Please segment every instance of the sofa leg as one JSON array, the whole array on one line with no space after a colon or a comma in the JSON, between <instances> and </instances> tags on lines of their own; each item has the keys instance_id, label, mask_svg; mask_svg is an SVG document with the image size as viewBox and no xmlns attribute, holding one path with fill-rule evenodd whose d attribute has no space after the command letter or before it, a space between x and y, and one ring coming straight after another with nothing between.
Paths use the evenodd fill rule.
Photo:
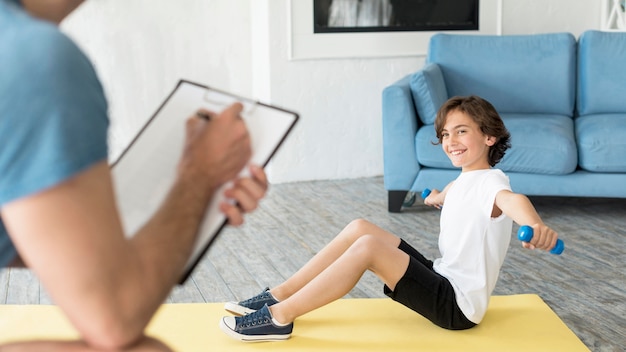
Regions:
<instances>
[{"instance_id":1,"label":"sofa leg","mask_svg":"<svg viewBox=\"0 0 626 352\"><path fill-rule=\"evenodd\" d=\"M399 213L405 200L406 195L409 191L388 191L388 211L394 213Z\"/></svg>"}]
</instances>

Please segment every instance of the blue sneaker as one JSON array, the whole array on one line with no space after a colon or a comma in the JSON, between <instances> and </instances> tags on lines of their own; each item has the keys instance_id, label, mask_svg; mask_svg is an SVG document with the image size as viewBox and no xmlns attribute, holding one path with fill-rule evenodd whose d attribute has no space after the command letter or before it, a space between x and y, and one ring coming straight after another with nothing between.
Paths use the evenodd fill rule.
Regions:
<instances>
[{"instance_id":1,"label":"blue sneaker","mask_svg":"<svg viewBox=\"0 0 626 352\"><path fill-rule=\"evenodd\" d=\"M220 322L220 328L228 335L238 340L246 342L253 342L270 341L285 340L289 338L293 329L293 323L283 326L278 326L273 323L271 313L268 306L264 305L263 307L255 312L240 317L228 316L223 317Z\"/></svg>"},{"instance_id":2,"label":"blue sneaker","mask_svg":"<svg viewBox=\"0 0 626 352\"><path fill-rule=\"evenodd\" d=\"M279 302L273 297L269 291L269 287L266 287L261 293L253 297L243 301L237 302L226 302L224 309L234 314L239 315L244 315L252 313L262 308L266 304L270 306Z\"/></svg>"}]
</instances>

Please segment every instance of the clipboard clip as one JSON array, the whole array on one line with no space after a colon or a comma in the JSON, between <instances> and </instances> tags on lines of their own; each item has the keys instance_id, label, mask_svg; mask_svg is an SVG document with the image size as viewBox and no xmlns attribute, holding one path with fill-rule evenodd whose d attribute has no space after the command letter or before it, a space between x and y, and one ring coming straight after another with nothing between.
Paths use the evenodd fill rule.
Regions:
<instances>
[{"instance_id":1,"label":"clipboard clip","mask_svg":"<svg viewBox=\"0 0 626 352\"><path fill-rule=\"evenodd\" d=\"M230 94L222 92L217 90L209 89L204 94L203 100L210 105L206 107L212 110L216 110L220 111L233 103L238 102L243 105L243 109L242 114L245 115L253 114L257 106L257 102L249 99L240 97Z\"/></svg>"}]
</instances>

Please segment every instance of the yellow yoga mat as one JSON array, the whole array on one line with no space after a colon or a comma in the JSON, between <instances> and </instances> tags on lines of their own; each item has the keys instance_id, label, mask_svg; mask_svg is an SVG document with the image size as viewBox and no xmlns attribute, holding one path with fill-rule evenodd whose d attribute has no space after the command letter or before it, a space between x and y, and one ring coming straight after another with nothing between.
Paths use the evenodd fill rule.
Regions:
<instances>
[{"instance_id":1,"label":"yellow yoga mat","mask_svg":"<svg viewBox=\"0 0 626 352\"><path fill-rule=\"evenodd\" d=\"M389 299L341 299L297 319L292 336L289 340L276 342L245 343L234 340L222 333L218 326L219 319L228 313L223 310L223 303L165 304L161 307L148 327L148 334L159 338L175 350L184 352L225 351L456 351L551 351L564 351L573 352L589 350L578 338L537 295L492 296L488 311L482 323L473 329L461 331L450 331L439 328L417 314ZM33 338L48 339L61 339L76 338L77 334L57 307L41 305L0 305L0 343Z\"/></svg>"}]
</instances>

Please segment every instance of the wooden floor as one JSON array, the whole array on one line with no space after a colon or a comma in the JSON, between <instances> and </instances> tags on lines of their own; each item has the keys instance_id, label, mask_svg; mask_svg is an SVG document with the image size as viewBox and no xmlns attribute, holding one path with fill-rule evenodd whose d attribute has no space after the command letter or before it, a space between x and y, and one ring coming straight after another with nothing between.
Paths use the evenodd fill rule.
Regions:
<instances>
[{"instance_id":1,"label":"wooden floor","mask_svg":"<svg viewBox=\"0 0 626 352\"><path fill-rule=\"evenodd\" d=\"M416 205L399 214L389 214L386 209L386 192L380 177L353 180L319 181L273 185L259 209L248 217L245 226L225 230L187 282L172 292L167 302L217 302L243 299L257 293L266 286L274 286L288 277L318 251L348 223L355 218L365 218L402 237L428 257L434 258L438 255L437 242L439 211L422 205ZM546 302L592 351L623 351L626 344L626 199L531 197L544 221L559 232L566 245L565 252L560 256L522 249L514 236L494 294L499 295L526 293L539 294ZM52 304L38 281L29 271L21 269L0 270L0 304ZM372 273L367 273L347 297L384 297L381 283Z\"/></svg>"}]
</instances>

